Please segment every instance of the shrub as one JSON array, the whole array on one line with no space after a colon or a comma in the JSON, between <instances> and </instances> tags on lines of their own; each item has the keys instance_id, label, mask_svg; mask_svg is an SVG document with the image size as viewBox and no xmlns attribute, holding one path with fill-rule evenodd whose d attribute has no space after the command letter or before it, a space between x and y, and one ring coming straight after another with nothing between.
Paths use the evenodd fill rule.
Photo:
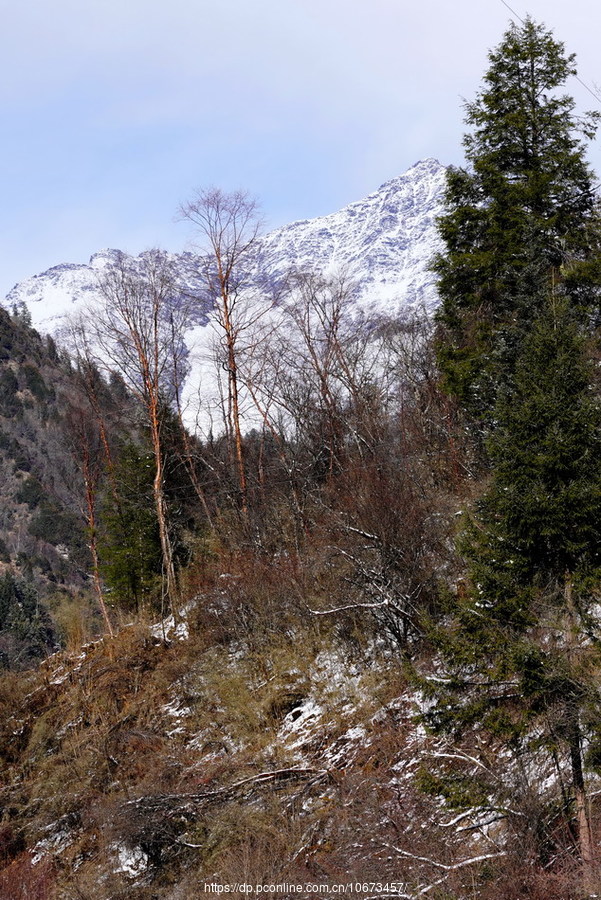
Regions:
<instances>
[{"instance_id":1,"label":"shrub","mask_svg":"<svg viewBox=\"0 0 601 900\"><path fill-rule=\"evenodd\" d=\"M10 417L17 417L23 414L23 405L17 394L19 387L17 379L13 372L10 368L4 368L0 375L0 413L5 416Z\"/></svg>"},{"instance_id":2,"label":"shrub","mask_svg":"<svg viewBox=\"0 0 601 900\"><path fill-rule=\"evenodd\" d=\"M40 482L35 478L29 477L22 484L15 498L18 503L26 503L32 509L36 508L46 498L46 494Z\"/></svg>"}]
</instances>

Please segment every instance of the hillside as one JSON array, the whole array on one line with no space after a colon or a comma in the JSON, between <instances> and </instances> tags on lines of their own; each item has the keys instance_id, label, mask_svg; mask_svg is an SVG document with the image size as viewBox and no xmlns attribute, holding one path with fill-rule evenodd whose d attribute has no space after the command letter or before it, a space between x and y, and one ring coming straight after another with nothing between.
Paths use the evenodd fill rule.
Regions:
<instances>
[{"instance_id":1,"label":"hillside","mask_svg":"<svg viewBox=\"0 0 601 900\"><path fill-rule=\"evenodd\" d=\"M474 100L466 105L465 166L445 172L428 160L355 205L316 221L295 223L257 242L257 206L244 192L202 188L181 210L205 256L107 251L87 267L58 267L16 288L14 317L5 316L0 398L4 404L7 532L0 604L7 634L1 686L0 900L185 900L209 894L304 896L349 894L361 900L591 900L601 894L601 407L600 392L601 226L597 179L585 156L597 118L580 116L563 88L575 61L545 27L528 19L507 29ZM35 590L59 571L34 565L39 540L69 564L87 550L91 577L80 599L101 623L90 641L73 627L55 654L51 621ZM27 327L28 307L58 314L65 308L88 307L70 332L73 364ZM191 351L195 340L204 347L214 380ZM21 471L10 455L19 452L31 471Z\"/></svg>"},{"instance_id":2,"label":"hillside","mask_svg":"<svg viewBox=\"0 0 601 900\"><path fill-rule=\"evenodd\" d=\"M332 626L317 620L302 624L300 607L288 634L237 630L235 642L217 638L233 612L218 578L213 589L198 597L189 610L186 628L161 639L161 627L135 626L124 629L116 639L84 647L77 654L53 656L27 683L3 683L0 747L6 774L1 798L5 813L1 836L5 867L0 874L1 899L52 898L99 900L193 900L228 884L234 896L284 884L283 895L341 889L361 898L383 894L403 897L572 898L569 868L564 861L562 874L523 869L520 830L524 816L532 816L528 791L544 791L553 769L541 757L526 789L499 746L487 745L488 780L503 779L513 795L510 812L470 809L435 780L433 767L446 759L450 782L478 784L483 748L454 746L414 726L417 692L408 684L394 652L374 649L368 620L355 618L355 639L342 641ZM569 854L569 836L556 833L556 846Z\"/></svg>"},{"instance_id":3,"label":"hillside","mask_svg":"<svg viewBox=\"0 0 601 900\"><path fill-rule=\"evenodd\" d=\"M90 442L90 450L94 453L92 415L81 372L74 369L69 358L58 352L52 337L42 337L30 327L27 312L23 309L12 316L0 310L0 501L3 509L0 524L0 654L4 666L23 667L57 649L72 629L97 630L99 624L87 598L91 581L91 561L87 528L82 439ZM118 406L122 418L124 411L122 385L104 383L96 374L98 408L103 411L112 441L116 438L115 425L109 424ZM121 418L122 435L136 430Z\"/></svg>"},{"instance_id":4,"label":"hillside","mask_svg":"<svg viewBox=\"0 0 601 900\"><path fill-rule=\"evenodd\" d=\"M82 512L83 489L73 434L65 436L65 423L72 405L87 405L66 354L59 359L52 338L42 339L26 325L32 323L43 332L61 335L66 317L98 300L100 279L124 257L117 250L95 253L88 265L60 264L15 286L3 303L8 310L19 310L19 320L3 315L4 328L10 331L2 367L3 433L2 442L4 519L0 533L3 560L30 574L44 594L56 582L72 594L88 584L90 560L85 534L85 516ZM424 160L365 198L331 215L285 226L264 236L255 249L252 263L255 282L275 284L294 270L327 273L344 272L352 287L345 301L345 316L357 321L357 328L400 315L404 318L417 308L431 309L437 303L429 263L439 244L434 222L439 213L446 169L434 160ZM183 396L190 406L186 423L193 428L203 425L206 432L222 419L220 389L211 350L212 332L206 328L208 307L201 302L187 322L188 360L185 367L191 368ZM191 252L167 256L178 273L178 289L202 298L205 292L197 258ZM277 327L289 335L288 347L277 350L289 355L291 367L302 357L292 323L278 322ZM244 425L247 430L265 425L247 394L243 408ZM100 393L118 419L121 400L111 400L106 383ZM198 384L203 386L204 420L197 410ZM132 262L143 267L144 254ZM22 346L16 351L18 328ZM223 479L221 459L216 463Z\"/></svg>"}]
</instances>

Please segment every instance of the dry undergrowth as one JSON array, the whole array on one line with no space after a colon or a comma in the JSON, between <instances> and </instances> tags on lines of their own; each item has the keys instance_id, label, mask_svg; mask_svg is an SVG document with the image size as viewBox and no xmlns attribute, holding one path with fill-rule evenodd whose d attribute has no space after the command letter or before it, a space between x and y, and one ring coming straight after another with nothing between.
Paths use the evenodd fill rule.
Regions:
<instances>
[{"instance_id":1,"label":"dry undergrowth","mask_svg":"<svg viewBox=\"0 0 601 900\"><path fill-rule=\"evenodd\" d=\"M304 883L396 882L406 884L408 896L442 898L569 900L577 897L574 863L568 849L560 865L545 871L524 861L535 857L527 846L501 857L493 851L500 835L469 832L461 836L440 825L454 817L441 808L441 799L417 790L419 766L427 755L430 740L414 725L411 693L390 650L377 653L366 637L341 640L338 629L321 621L292 622L284 634L269 627L256 628L249 640L238 624L238 640L226 639L225 603L234 605L236 615L258 625L240 587L230 592L217 585L212 600L188 611L190 636L163 642L158 632L144 623L123 628L114 639L88 645L79 653L56 654L36 672L20 677L7 673L0 682L0 750L4 763L0 841L0 900L137 900L194 898L203 882ZM468 867L462 863L480 854L491 858Z\"/></svg>"}]
</instances>

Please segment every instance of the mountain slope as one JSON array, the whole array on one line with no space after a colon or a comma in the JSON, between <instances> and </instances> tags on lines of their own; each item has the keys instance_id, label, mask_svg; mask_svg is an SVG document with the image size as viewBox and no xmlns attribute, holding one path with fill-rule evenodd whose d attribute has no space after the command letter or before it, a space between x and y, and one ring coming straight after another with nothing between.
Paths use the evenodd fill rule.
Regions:
<instances>
[{"instance_id":1,"label":"mountain slope","mask_svg":"<svg viewBox=\"0 0 601 900\"><path fill-rule=\"evenodd\" d=\"M311 220L295 222L272 232L263 239L262 246L264 267L269 272L282 273L291 265L301 268L309 265L320 270L344 270L360 287L359 295L366 310L390 314L422 306L431 310L436 302L434 278L429 269L430 260L440 248L435 222L436 216L440 215L446 168L433 158L419 162L402 175L385 183L375 192L333 214Z\"/></svg>"}]
</instances>

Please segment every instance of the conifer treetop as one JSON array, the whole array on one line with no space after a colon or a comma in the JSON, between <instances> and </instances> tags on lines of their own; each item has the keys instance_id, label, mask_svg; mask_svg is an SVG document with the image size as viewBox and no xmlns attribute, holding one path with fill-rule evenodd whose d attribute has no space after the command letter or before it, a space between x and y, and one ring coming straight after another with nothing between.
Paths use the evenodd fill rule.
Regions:
<instances>
[{"instance_id":1,"label":"conifer treetop","mask_svg":"<svg viewBox=\"0 0 601 900\"><path fill-rule=\"evenodd\" d=\"M512 24L495 50L491 51L482 89L466 107L467 134L464 139L468 167L449 171L445 201L446 211L437 223L446 248L434 262L442 304L437 318L441 327L439 360L448 389L477 416L484 419L495 404L496 384L513 365L520 342L544 307L550 286L570 295L570 305L579 307L585 319L599 312L599 281L583 268L599 254L600 232L595 177L586 159L586 143L595 133L597 113L576 116L574 99L562 91L566 80L576 72L574 59L544 26L529 19L522 25ZM569 267L570 281L564 277Z\"/></svg>"}]
</instances>

